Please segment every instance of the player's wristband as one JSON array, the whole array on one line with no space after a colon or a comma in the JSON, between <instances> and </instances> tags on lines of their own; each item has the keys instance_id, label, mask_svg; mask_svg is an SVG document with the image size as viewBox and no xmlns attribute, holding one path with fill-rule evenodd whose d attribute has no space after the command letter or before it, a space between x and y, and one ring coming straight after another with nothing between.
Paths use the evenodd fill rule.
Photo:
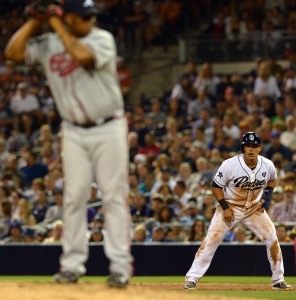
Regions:
<instances>
[{"instance_id":1,"label":"player's wristband","mask_svg":"<svg viewBox=\"0 0 296 300\"><path fill-rule=\"evenodd\" d=\"M262 206L267 210L269 208L270 204L271 196L272 198L273 188L271 187L266 187L263 193L262 198L264 201L263 205Z\"/></svg>"},{"instance_id":2,"label":"player's wristband","mask_svg":"<svg viewBox=\"0 0 296 300\"><path fill-rule=\"evenodd\" d=\"M264 190L262 198L266 200L270 200L273 192L273 188L271 187L266 187Z\"/></svg>"},{"instance_id":3,"label":"player's wristband","mask_svg":"<svg viewBox=\"0 0 296 300\"><path fill-rule=\"evenodd\" d=\"M218 201L218 202L224 211L225 210L229 208L229 207L225 199L224 198L219 200Z\"/></svg>"}]
</instances>

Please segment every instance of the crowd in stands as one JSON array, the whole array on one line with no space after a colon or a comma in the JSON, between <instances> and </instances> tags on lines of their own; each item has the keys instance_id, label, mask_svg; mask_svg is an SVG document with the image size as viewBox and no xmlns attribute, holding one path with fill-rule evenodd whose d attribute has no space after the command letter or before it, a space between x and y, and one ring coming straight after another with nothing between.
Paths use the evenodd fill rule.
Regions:
<instances>
[{"instance_id":1,"label":"crowd in stands","mask_svg":"<svg viewBox=\"0 0 296 300\"><path fill-rule=\"evenodd\" d=\"M189 62L170 90L158 98L129 99L130 75L122 57L118 57L118 72L126 105L126 115L129 126L129 204L133 225L131 229L134 242L200 242L204 239L207 228L216 208L216 203L211 190L212 177L218 166L226 159L240 152L240 139L245 132L254 131L261 136L263 143L262 154L274 162L278 173L278 180L268 213L276 225L280 242L294 241L296 234L296 104L296 69L292 59L286 69L271 56L254 61L254 68L246 74L216 74L213 65L209 62L198 64ZM61 162L61 146L60 119L42 70L37 66L17 66L5 61L2 46L0 57L0 243L18 242L31 243L61 243L63 227L63 172ZM85 195L90 242L102 242L104 238L104 225L103 202L99 188L94 181L90 187L89 195ZM257 242L256 237L239 225L225 237L225 242ZM1 24L1 36L10 35L23 21L18 9L10 11L9 22ZM193 5L193 1L134 1L133 7L161 6L164 11L165 6L173 5L175 14L183 2ZM290 14L292 1L265 1L266 10L273 3L277 2L284 13ZM128 1L96 1L102 5L109 6L110 11L119 5L127 5ZM219 1L232 8L235 1ZM152 15L150 22L157 24L156 15ZM240 1L245 7L254 1ZM141 28L134 25L124 29L133 30ZM204 12L211 1L204 1ZM263 1L256 1L257 5L263 5ZM26 1L15 1L21 4ZM109 18L116 16L110 13Z\"/></svg>"}]
</instances>

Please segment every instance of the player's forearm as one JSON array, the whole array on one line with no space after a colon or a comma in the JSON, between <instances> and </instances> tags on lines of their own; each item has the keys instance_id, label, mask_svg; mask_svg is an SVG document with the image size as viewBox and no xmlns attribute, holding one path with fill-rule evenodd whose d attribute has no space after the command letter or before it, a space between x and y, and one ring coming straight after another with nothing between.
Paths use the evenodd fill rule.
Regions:
<instances>
[{"instance_id":1,"label":"player's forearm","mask_svg":"<svg viewBox=\"0 0 296 300\"><path fill-rule=\"evenodd\" d=\"M217 201L221 200L219 199L224 199L225 195L224 197L224 193L222 189L220 188L216 188L212 187L212 191Z\"/></svg>"},{"instance_id":2,"label":"player's forearm","mask_svg":"<svg viewBox=\"0 0 296 300\"><path fill-rule=\"evenodd\" d=\"M274 188L276 185L277 181L275 180L273 181L271 181L267 182L267 187Z\"/></svg>"},{"instance_id":3,"label":"player's forearm","mask_svg":"<svg viewBox=\"0 0 296 300\"><path fill-rule=\"evenodd\" d=\"M62 21L59 17L53 16L48 21L49 25L51 26L58 36L64 45L66 50L79 64L84 65L92 65L93 63L93 56L91 50L82 43L75 36L70 33Z\"/></svg>"},{"instance_id":4,"label":"player's forearm","mask_svg":"<svg viewBox=\"0 0 296 300\"><path fill-rule=\"evenodd\" d=\"M24 62L25 58L25 54L26 46L28 40L35 32L42 22L38 20L34 19L29 19L26 23L15 32L11 38L6 46L4 54L7 59L17 62Z\"/></svg>"}]
</instances>

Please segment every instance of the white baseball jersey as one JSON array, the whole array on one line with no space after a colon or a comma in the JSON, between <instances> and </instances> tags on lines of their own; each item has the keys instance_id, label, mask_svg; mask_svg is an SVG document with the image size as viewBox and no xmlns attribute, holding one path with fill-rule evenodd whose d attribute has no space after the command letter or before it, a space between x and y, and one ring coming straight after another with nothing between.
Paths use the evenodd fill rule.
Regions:
<instances>
[{"instance_id":1,"label":"white baseball jersey","mask_svg":"<svg viewBox=\"0 0 296 300\"><path fill-rule=\"evenodd\" d=\"M270 263L272 273L271 282L275 284L284 280L284 272L283 259L279 243L277 239L276 230L274 225L265 210L261 208L261 201L262 194L268 182L271 182L277 179L275 167L271 161L259 155L257 165L253 170L248 167L244 161L243 154L241 154L224 161L217 171L214 177L214 185L220 186L223 190L225 199L229 204L233 213L233 221L230 223L225 220L224 216L224 212L220 204L217 208L209 226L207 235L201 246L195 256L192 264L186 275L185 281L197 282L205 273L209 267L217 247L221 244L227 232L240 223L245 226L255 234L260 240L266 244L267 256Z\"/></svg>"},{"instance_id":2,"label":"white baseball jersey","mask_svg":"<svg viewBox=\"0 0 296 300\"><path fill-rule=\"evenodd\" d=\"M269 181L273 181L277 179L277 175L276 170L272 162L264 157L258 155L258 162L256 168L252 170L246 165L242 154L241 154L224 161L218 169L214 178L214 182L224 190L225 199L229 203L242 206L246 208L250 208L260 201L265 187Z\"/></svg>"},{"instance_id":3,"label":"white baseball jersey","mask_svg":"<svg viewBox=\"0 0 296 300\"><path fill-rule=\"evenodd\" d=\"M85 72L85 68L77 63L65 50L64 46L55 33L47 33L36 38L32 38L28 44L26 51L26 61L29 63L39 63L45 68L45 72L50 86L56 87L51 90L53 95L59 112L62 118L71 122L84 123L91 121L95 122L100 119L112 116L115 112L119 112L123 111L123 101L121 92L119 87L116 69L116 47L114 39L110 32L97 28L93 28L91 32L86 36L81 38L80 41L91 49L95 62L95 68Z\"/></svg>"}]
</instances>

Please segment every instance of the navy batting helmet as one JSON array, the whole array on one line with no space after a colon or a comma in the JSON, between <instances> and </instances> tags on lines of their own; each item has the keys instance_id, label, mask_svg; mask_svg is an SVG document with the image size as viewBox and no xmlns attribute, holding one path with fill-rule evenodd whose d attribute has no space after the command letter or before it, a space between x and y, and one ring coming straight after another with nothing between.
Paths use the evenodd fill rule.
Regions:
<instances>
[{"instance_id":1,"label":"navy batting helmet","mask_svg":"<svg viewBox=\"0 0 296 300\"><path fill-rule=\"evenodd\" d=\"M248 132L243 135L241 143L241 148L242 154L244 151L244 145L246 144L261 145L262 143L261 139L260 139L259 135L254 132Z\"/></svg>"}]
</instances>

